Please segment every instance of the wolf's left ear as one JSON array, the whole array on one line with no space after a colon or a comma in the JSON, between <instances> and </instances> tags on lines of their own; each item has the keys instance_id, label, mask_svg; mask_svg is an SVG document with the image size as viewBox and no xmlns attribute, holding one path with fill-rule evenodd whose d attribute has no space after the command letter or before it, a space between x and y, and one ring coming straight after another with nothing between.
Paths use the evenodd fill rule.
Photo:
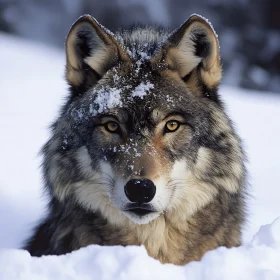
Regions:
<instances>
[{"instance_id":1,"label":"wolf's left ear","mask_svg":"<svg viewBox=\"0 0 280 280\"><path fill-rule=\"evenodd\" d=\"M219 44L216 36L211 26L206 20L199 16L193 15L177 30L172 33L166 43L162 48L163 59L168 65L170 69L177 71L182 79L191 77L194 80L198 80L210 89L218 85L222 76L222 70L219 53Z\"/></svg>"},{"instance_id":2,"label":"wolf's left ear","mask_svg":"<svg viewBox=\"0 0 280 280\"><path fill-rule=\"evenodd\" d=\"M89 15L86 15L79 18L73 25L70 30L66 40L66 55L67 59L66 70L66 78L69 84L73 86L88 85L93 85L101 77L118 61L120 52L118 51L119 43L110 32L101 26L94 18Z\"/></svg>"}]
</instances>

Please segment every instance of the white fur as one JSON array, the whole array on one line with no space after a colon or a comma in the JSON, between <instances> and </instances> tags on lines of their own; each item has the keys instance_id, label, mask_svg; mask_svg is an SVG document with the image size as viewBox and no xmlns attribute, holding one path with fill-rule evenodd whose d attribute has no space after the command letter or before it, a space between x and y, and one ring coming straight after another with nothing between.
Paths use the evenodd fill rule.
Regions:
<instances>
[{"instance_id":1,"label":"white fur","mask_svg":"<svg viewBox=\"0 0 280 280\"><path fill-rule=\"evenodd\" d=\"M177 212L177 216L182 218L182 220L187 220L191 216L198 210L209 203L218 192L216 188L205 182L198 180L195 175L188 167L185 161L181 160L176 162L173 166L170 177L173 179L180 180L174 190L174 194L172 195L172 199L168 208L172 212Z\"/></svg>"},{"instance_id":2,"label":"white fur","mask_svg":"<svg viewBox=\"0 0 280 280\"><path fill-rule=\"evenodd\" d=\"M192 34L190 30L188 30L184 35L177 48L178 48L178 52L177 54L176 61L179 65L179 68L180 76L183 77L190 73L200 62L202 58L195 56L195 47L194 43L191 39Z\"/></svg>"},{"instance_id":3,"label":"white fur","mask_svg":"<svg viewBox=\"0 0 280 280\"><path fill-rule=\"evenodd\" d=\"M105 64L107 67L108 55L109 49L102 45L97 49L96 49L92 52L91 56L86 57L84 60L88 65L98 73L102 76L105 72Z\"/></svg>"}]
</instances>

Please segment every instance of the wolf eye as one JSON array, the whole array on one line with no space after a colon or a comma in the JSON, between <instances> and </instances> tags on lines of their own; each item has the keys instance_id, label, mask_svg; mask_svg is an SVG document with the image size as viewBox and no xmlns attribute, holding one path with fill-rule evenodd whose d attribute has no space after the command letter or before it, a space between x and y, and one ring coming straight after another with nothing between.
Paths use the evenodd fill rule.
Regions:
<instances>
[{"instance_id":1,"label":"wolf eye","mask_svg":"<svg viewBox=\"0 0 280 280\"><path fill-rule=\"evenodd\" d=\"M109 132L114 133L118 132L119 128L119 124L118 123L113 121L110 121L104 124L105 129Z\"/></svg>"},{"instance_id":2,"label":"wolf eye","mask_svg":"<svg viewBox=\"0 0 280 280\"><path fill-rule=\"evenodd\" d=\"M165 132L174 132L180 127L181 123L179 121L173 120L171 120L167 122L165 126Z\"/></svg>"}]
</instances>

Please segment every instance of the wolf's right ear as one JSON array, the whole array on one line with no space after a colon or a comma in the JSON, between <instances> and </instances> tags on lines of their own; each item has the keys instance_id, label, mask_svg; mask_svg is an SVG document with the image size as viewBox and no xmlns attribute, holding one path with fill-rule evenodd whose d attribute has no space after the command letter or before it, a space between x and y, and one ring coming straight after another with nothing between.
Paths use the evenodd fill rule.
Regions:
<instances>
[{"instance_id":1,"label":"wolf's right ear","mask_svg":"<svg viewBox=\"0 0 280 280\"><path fill-rule=\"evenodd\" d=\"M168 64L170 70L176 71L183 80L188 82L194 89L194 91L200 91L202 83L208 89L215 88L220 82L222 75L222 70L219 53L219 44L214 31L209 22L200 16L196 15L193 15L178 29L171 33L165 44L161 48L161 50L155 60L158 58Z\"/></svg>"},{"instance_id":2,"label":"wolf's right ear","mask_svg":"<svg viewBox=\"0 0 280 280\"><path fill-rule=\"evenodd\" d=\"M118 51L119 45L118 41L114 37L112 33L101 26L94 18L89 15L85 15L81 17L74 23L69 32L66 41L66 56L67 60L66 65L66 79L70 85L75 86L85 85L90 86L96 83L99 78L101 77L118 61L120 52Z\"/></svg>"}]
</instances>

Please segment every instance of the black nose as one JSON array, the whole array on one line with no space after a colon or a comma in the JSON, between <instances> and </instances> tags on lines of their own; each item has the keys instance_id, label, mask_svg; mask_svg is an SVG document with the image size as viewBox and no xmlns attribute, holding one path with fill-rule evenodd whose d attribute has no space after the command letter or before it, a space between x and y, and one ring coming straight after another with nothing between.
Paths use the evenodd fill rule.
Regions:
<instances>
[{"instance_id":1,"label":"black nose","mask_svg":"<svg viewBox=\"0 0 280 280\"><path fill-rule=\"evenodd\" d=\"M154 198L156 191L156 187L152 181L148 179L130 179L132 180L128 181L124 188L127 198L132 202L136 202L140 204L149 202Z\"/></svg>"}]
</instances>

